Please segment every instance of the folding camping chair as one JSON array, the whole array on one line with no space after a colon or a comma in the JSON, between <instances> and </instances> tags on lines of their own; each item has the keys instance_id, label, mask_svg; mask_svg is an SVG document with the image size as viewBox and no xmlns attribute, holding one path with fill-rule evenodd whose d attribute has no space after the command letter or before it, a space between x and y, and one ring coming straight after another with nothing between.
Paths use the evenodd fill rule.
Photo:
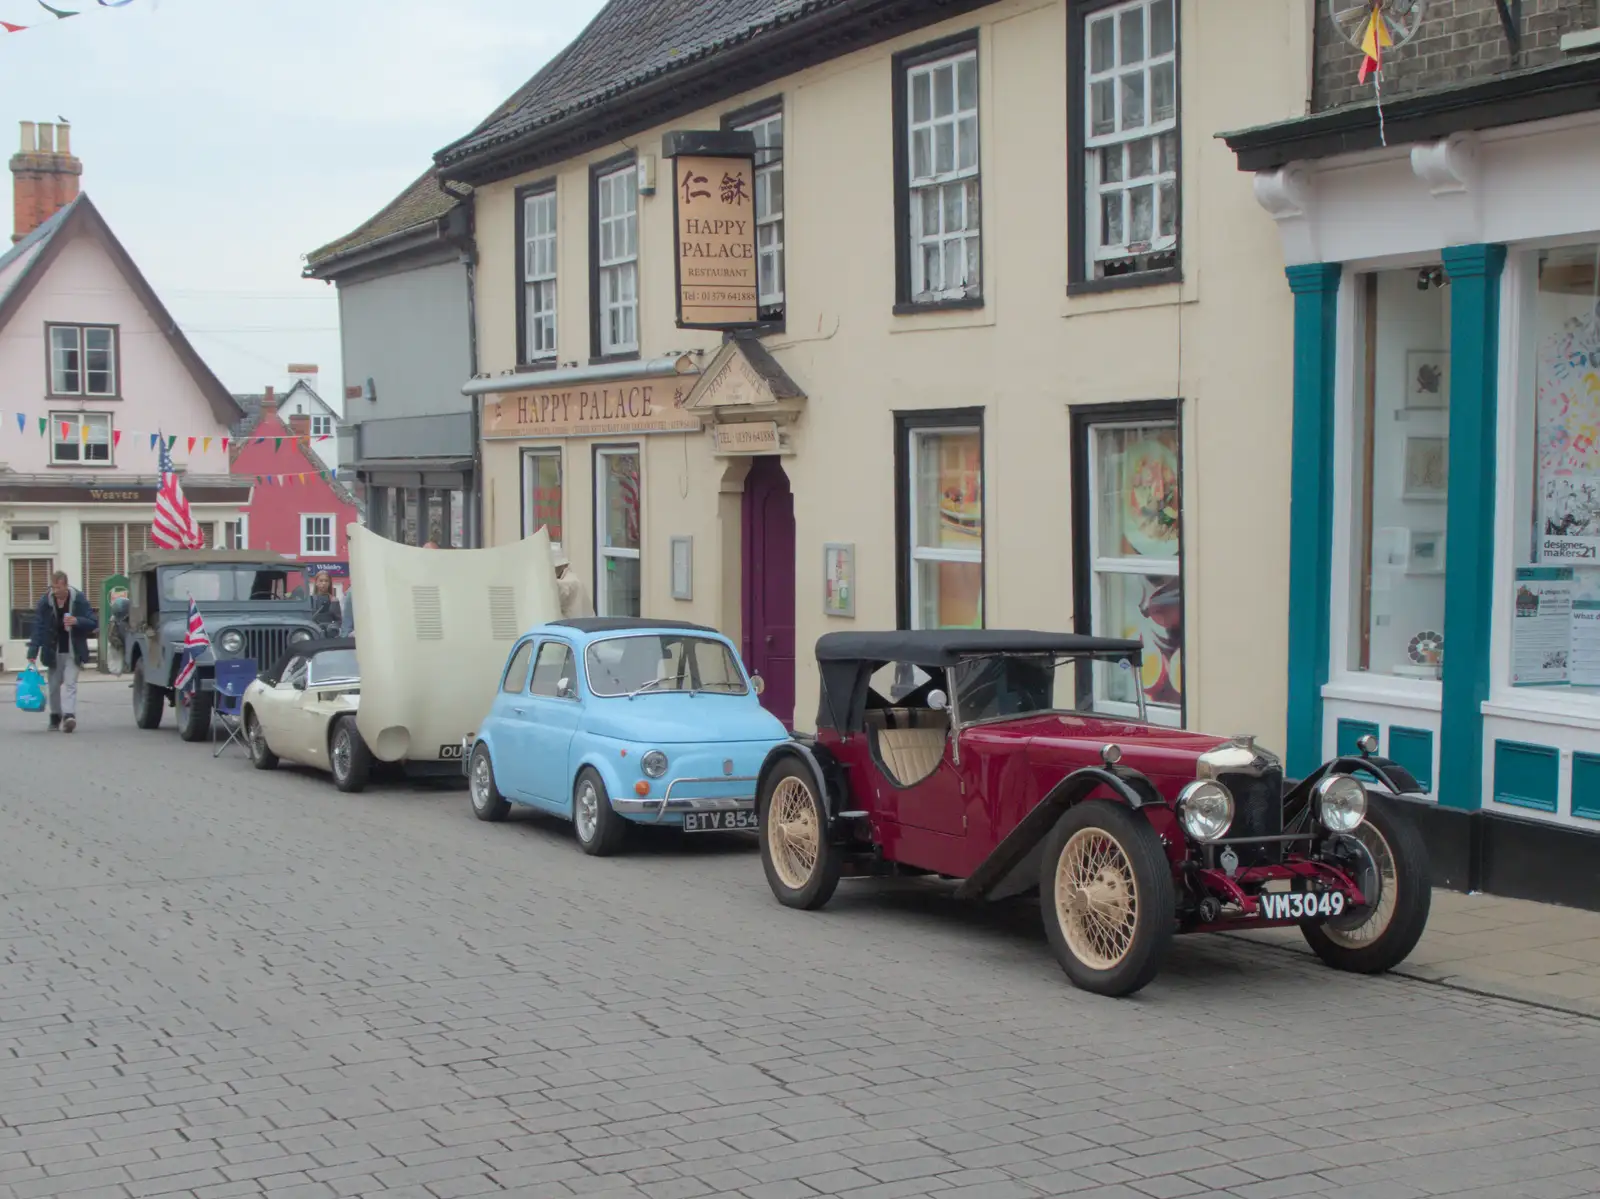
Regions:
<instances>
[{"instance_id":1,"label":"folding camping chair","mask_svg":"<svg viewBox=\"0 0 1600 1199\"><path fill-rule=\"evenodd\" d=\"M257 677L259 665L252 659L217 661L215 668L215 690L212 711L212 736L215 759L230 745L237 741L243 744L242 699L247 688ZM227 733L227 737L218 744L217 731L219 723Z\"/></svg>"}]
</instances>

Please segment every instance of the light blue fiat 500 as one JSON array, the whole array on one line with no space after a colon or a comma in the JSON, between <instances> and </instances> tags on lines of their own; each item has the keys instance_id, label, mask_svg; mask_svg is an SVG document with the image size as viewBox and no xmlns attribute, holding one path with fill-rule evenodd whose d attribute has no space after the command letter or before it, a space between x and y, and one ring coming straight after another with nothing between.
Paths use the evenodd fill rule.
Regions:
<instances>
[{"instance_id":1,"label":"light blue fiat 500","mask_svg":"<svg viewBox=\"0 0 1600 1199\"><path fill-rule=\"evenodd\" d=\"M595 856L617 852L633 823L679 828L688 833L756 829L754 805L758 772L769 750L789 737L781 722L759 705L760 680L748 677L730 641L712 629L682 622L588 617L537 626L512 648L494 703L465 754L471 803L479 820L502 821L514 805L524 805L571 819L581 848Z\"/></svg>"}]
</instances>

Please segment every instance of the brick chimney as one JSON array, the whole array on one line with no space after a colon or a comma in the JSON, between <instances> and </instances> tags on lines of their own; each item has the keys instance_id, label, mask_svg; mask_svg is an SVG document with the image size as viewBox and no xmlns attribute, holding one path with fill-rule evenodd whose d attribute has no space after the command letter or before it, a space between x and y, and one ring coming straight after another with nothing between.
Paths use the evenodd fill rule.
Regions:
<instances>
[{"instance_id":1,"label":"brick chimney","mask_svg":"<svg viewBox=\"0 0 1600 1199\"><path fill-rule=\"evenodd\" d=\"M298 437L308 437L310 433L310 415L298 414L289 416L287 423L291 433Z\"/></svg>"},{"instance_id":2,"label":"brick chimney","mask_svg":"<svg viewBox=\"0 0 1600 1199\"><path fill-rule=\"evenodd\" d=\"M63 123L57 124L22 121L20 151L11 159L10 168L14 177L14 242L19 241L78 197L82 163L70 153L70 125Z\"/></svg>"}]
</instances>

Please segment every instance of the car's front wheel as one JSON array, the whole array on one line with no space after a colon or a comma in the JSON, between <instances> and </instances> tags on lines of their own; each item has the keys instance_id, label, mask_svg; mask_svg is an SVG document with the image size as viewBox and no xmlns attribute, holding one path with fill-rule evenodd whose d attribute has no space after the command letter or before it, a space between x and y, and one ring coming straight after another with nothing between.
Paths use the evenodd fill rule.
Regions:
<instances>
[{"instance_id":1,"label":"car's front wheel","mask_svg":"<svg viewBox=\"0 0 1600 1199\"><path fill-rule=\"evenodd\" d=\"M1059 821L1045 843L1040 870L1040 904L1050 944L1067 977L1080 989L1112 997L1132 995L1157 975L1174 932L1176 898L1172 872L1159 837L1144 817L1115 801L1093 800L1074 807Z\"/></svg>"},{"instance_id":2,"label":"car's front wheel","mask_svg":"<svg viewBox=\"0 0 1600 1199\"><path fill-rule=\"evenodd\" d=\"M1427 849L1419 833L1390 800L1375 795L1369 798L1366 819L1349 838L1359 844L1356 852L1363 860L1360 882L1369 903L1351 914L1314 925L1302 925L1302 933L1312 950L1329 966L1347 972L1373 974L1388 971L1409 956L1424 932L1431 905L1431 883Z\"/></svg>"},{"instance_id":3,"label":"car's front wheel","mask_svg":"<svg viewBox=\"0 0 1600 1199\"><path fill-rule=\"evenodd\" d=\"M275 769L279 764L279 758L269 747L258 714L252 709L247 709L244 715L245 739L253 767L263 771Z\"/></svg>"},{"instance_id":4,"label":"car's front wheel","mask_svg":"<svg viewBox=\"0 0 1600 1199\"><path fill-rule=\"evenodd\" d=\"M804 910L818 910L832 898L840 879L844 854L828 841L826 810L813 778L800 762L788 761L777 766L768 777L758 800L761 856L769 886L782 905Z\"/></svg>"},{"instance_id":5,"label":"car's front wheel","mask_svg":"<svg viewBox=\"0 0 1600 1199\"><path fill-rule=\"evenodd\" d=\"M161 690L148 682L144 661L140 660L134 666L131 692L136 726L144 731L158 728L161 722L165 705L165 697Z\"/></svg>"},{"instance_id":6,"label":"car's front wheel","mask_svg":"<svg viewBox=\"0 0 1600 1199\"><path fill-rule=\"evenodd\" d=\"M179 735L186 742L197 742L205 740L210 731L214 693L202 690L197 681L192 687L179 692L178 703Z\"/></svg>"},{"instance_id":7,"label":"car's front wheel","mask_svg":"<svg viewBox=\"0 0 1600 1199\"><path fill-rule=\"evenodd\" d=\"M624 844L628 831L627 821L612 809L603 781L595 770L586 767L579 775L574 790L573 817L577 840L584 852L593 856L609 856L619 851Z\"/></svg>"},{"instance_id":8,"label":"car's front wheel","mask_svg":"<svg viewBox=\"0 0 1600 1199\"><path fill-rule=\"evenodd\" d=\"M469 770L469 792L474 813L477 819L488 822L503 821L509 813L510 805L499 791L494 775L492 761L487 746L480 741L473 749Z\"/></svg>"},{"instance_id":9,"label":"car's front wheel","mask_svg":"<svg viewBox=\"0 0 1600 1199\"><path fill-rule=\"evenodd\" d=\"M331 772L336 786L341 792L354 793L364 790L367 784L372 764L370 752L360 735L353 718L346 716L338 719L331 733L329 751Z\"/></svg>"}]
</instances>

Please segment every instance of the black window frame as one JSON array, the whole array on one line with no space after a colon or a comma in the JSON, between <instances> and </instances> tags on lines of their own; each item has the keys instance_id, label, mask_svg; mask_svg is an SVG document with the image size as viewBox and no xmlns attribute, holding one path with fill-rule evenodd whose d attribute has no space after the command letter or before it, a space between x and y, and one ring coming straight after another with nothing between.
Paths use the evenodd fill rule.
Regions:
<instances>
[{"instance_id":1,"label":"black window frame","mask_svg":"<svg viewBox=\"0 0 1600 1199\"><path fill-rule=\"evenodd\" d=\"M1184 403L1182 397L1069 406L1070 441L1073 632L1085 636L1093 635L1094 563L1090 553L1093 501L1089 491L1090 473L1091 431L1097 426L1138 422L1170 422L1175 429L1178 446L1179 530L1179 623L1187 647L1187 601L1188 585L1186 548L1188 505L1184 464ZM1093 669L1074 671L1075 705L1079 712L1094 713L1094 690ZM1180 728L1189 728L1189 680L1186 674L1179 709Z\"/></svg>"},{"instance_id":2,"label":"black window frame","mask_svg":"<svg viewBox=\"0 0 1600 1199\"><path fill-rule=\"evenodd\" d=\"M636 258L636 333L639 346L635 350L608 354L603 351L599 250L599 227L600 219L598 197L599 180L629 166L638 169L638 153L632 149L590 165L588 181L588 224L590 365L641 360L643 343L642 250L642 212L636 211L640 241Z\"/></svg>"},{"instance_id":3,"label":"black window frame","mask_svg":"<svg viewBox=\"0 0 1600 1199\"><path fill-rule=\"evenodd\" d=\"M984 309L987 299L983 278L986 267L986 210L983 183L985 171L982 129L983 110L980 29L974 28L896 53L891 59L892 88L895 285L893 315L901 316L929 312ZM978 296L917 302L912 298L911 283L912 272L910 234L911 200L909 178L909 101L907 77L910 69L966 51L975 53L979 104L978 123L979 249Z\"/></svg>"},{"instance_id":4,"label":"black window frame","mask_svg":"<svg viewBox=\"0 0 1600 1199\"><path fill-rule=\"evenodd\" d=\"M1183 29L1181 0L1174 0L1175 132L1179 165L1175 189L1177 241L1175 266L1103 278L1094 278L1088 250L1087 213L1086 76L1087 26L1090 19L1106 9L1126 4L1129 0L1079 0L1067 7L1067 94L1068 270L1067 295L1075 296L1182 283L1186 239L1183 221L1185 172L1184 167Z\"/></svg>"},{"instance_id":5,"label":"black window frame","mask_svg":"<svg viewBox=\"0 0 1600 1199\"><path fill-rule=\"evenodd\" d=\"M979 457L983 483L983 524L980 536L980 553L982 628L987 628L989 612L987 581L988 556L987 549L989 481L987 471L987 435L984 406L894 411L894 492L896 616L898 630L912 630L911 583L913 541L910 476L913 465L910 452L911 436L916 431L952 427L976 427L979 438Z\"/></svg>"},{"instance_id":6,"label":"black window frame","mask_svg":"<svg viewBox=\"0 0 1600 1199\"><path fill-rule=\"evenodd\" d=\"M783 131L782 138L786 143L789 114L785 111L784 94L780 93L724 114L719 123L723 131L734 131L745 125L775 116L781 118ZM788 259L788 242L789 224L786 207L784 221L784 247L782 254L784 281L784 299L781 311L758 313L760 320L750 329L757 337L785 333L789 284ZM779 161L784 171L786 206L788 190L788 164L785 153L786 146L780 141Z\"/></svg>"},{"instance_id":7,"label":"black window frame","mask_svg":"<svg viewBox=\"0 0 1600 1199\"><path fill-rule=\"evenodd\" d=\"M514 212L516 264L515 277L516 347L517 371L524 372L557 368L559 355L560 319L559 289L560 273L559 234L561 218L559 200L557 196L557 281L558 296L557 315L557 351L548 358L533 360L530 356L527 341L527 294L525 228L525 200L543 194L557 195L557 178L553 176L517 188L514 192Z\"/></svg>"},{"instance_id":8,"label":"black window frame","mask_svg":"<svg viewBox=\"0 0 1600 1199\"><path fill-rule=\"evenodd\" d=\"M121 401L122 360L119 324L111 322L46 321L44 338L46 399L110 401ZM76 392L57 391L55 387L52 332L58 328L75 329L78 337L79 371L80 387ZM106 393L88 392L88 373L86 335L88 329L105 329L111 333L112 370L111 391Z\"/></svg>"}]
</instances>

